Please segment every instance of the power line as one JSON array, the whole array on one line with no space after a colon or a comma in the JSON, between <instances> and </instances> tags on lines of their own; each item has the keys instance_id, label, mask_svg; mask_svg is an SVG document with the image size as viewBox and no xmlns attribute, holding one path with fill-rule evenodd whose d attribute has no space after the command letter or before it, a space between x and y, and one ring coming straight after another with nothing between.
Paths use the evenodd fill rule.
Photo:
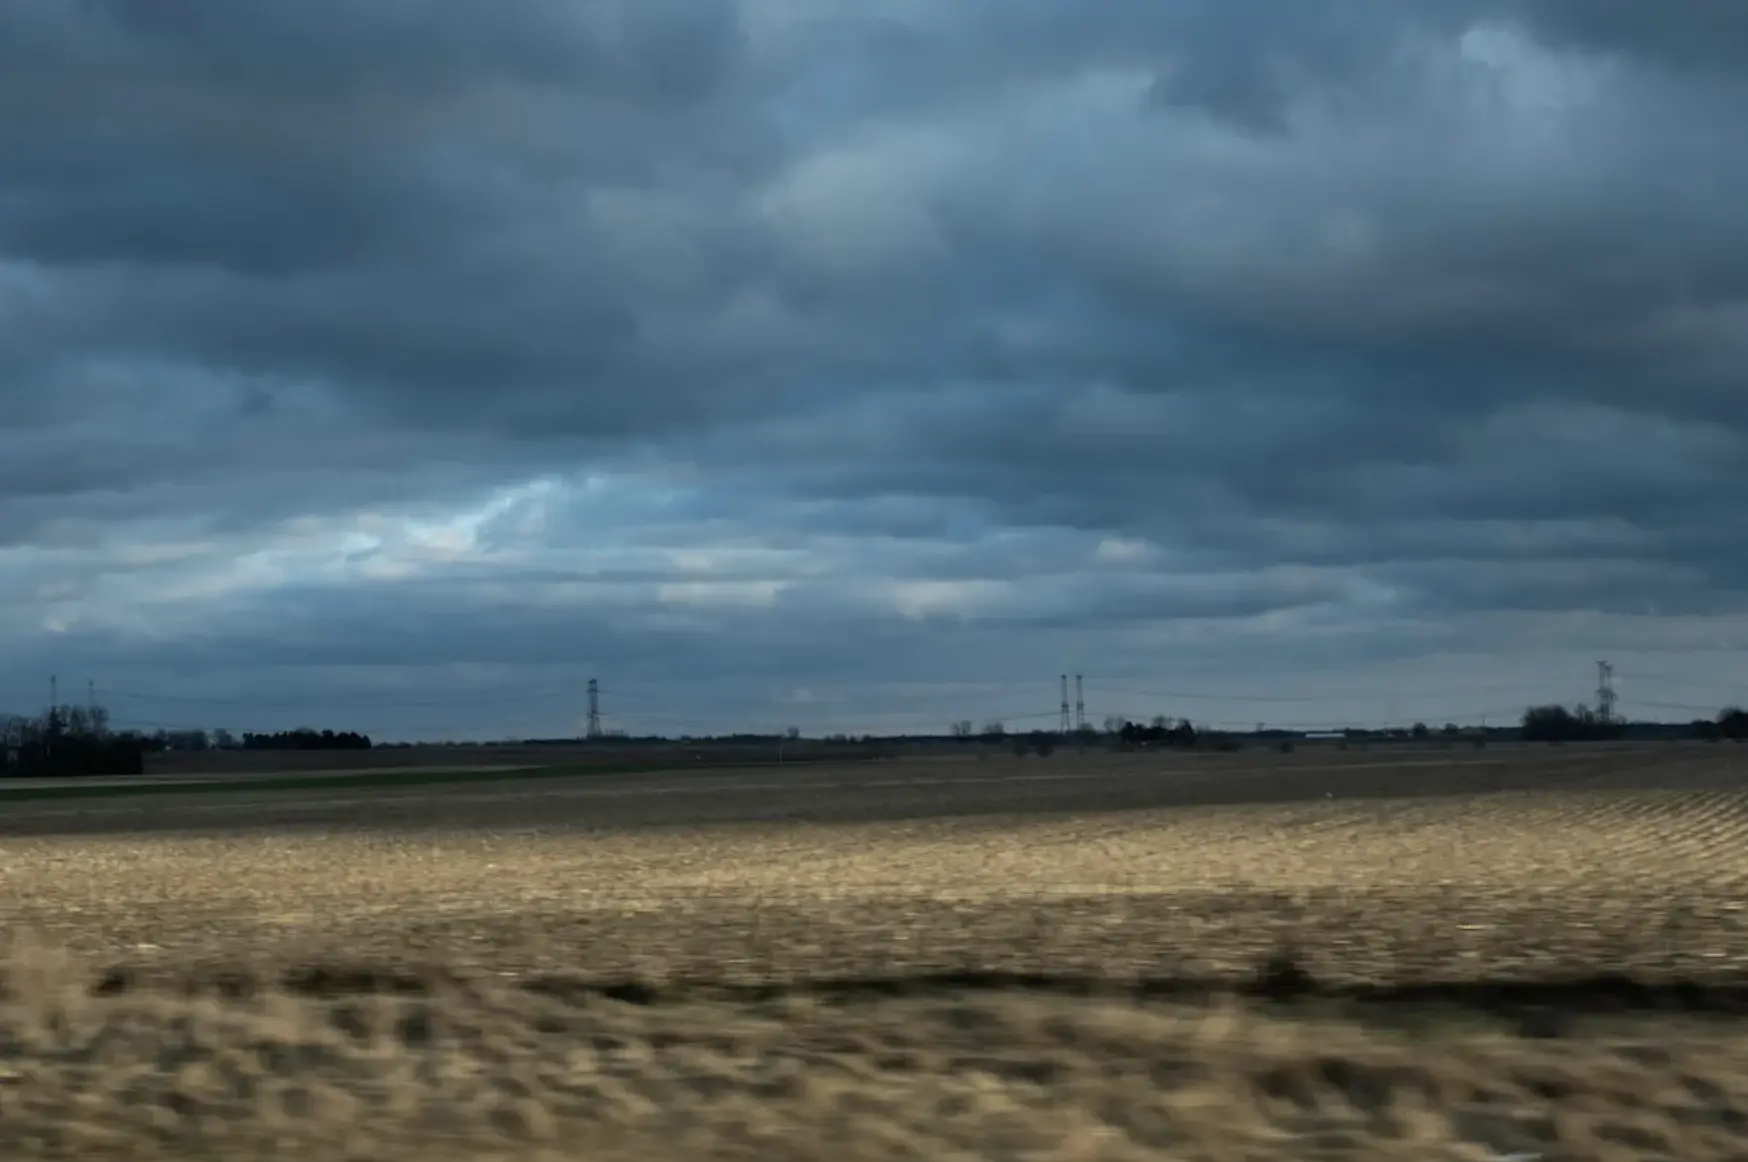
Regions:
<instances>
[{"instance_id":1,"label":"power line","mask_svg":"<svg viewBox=\"0 0 1748 1162\"><path fill-rule=\"evenodd\" d=\"M1626 700L1628 704L1656 709L1675 710L1711 714L1717 712L1721 707L1684 703L1677 703L1638 698L1631 698Z\"/></svg>"},{"instance_id":2,"label":"power line","mask_svg":"<svg viewBox=\"0 0 1748 1162\"><path fill-rule=\"evenodd\" d=\"M345 692L281 693L252 697L218 694L207 695L136 690L89 684L88 694L104 700L171 705L262 708L322 707L328 705L375 709L434 709L569 701L572 696L562 686L518 684L510 687L451 692L442 696L368 695L355 690ZM1376 696L1369 693L1262 694L1200 690L1168 690L1144 687L1119 680L1101 679L1102 688L1113 694L1189 702L1224 702L1239 705L1308 705L1364 702ZM1446 699L1472 693L1546 689L1546 683L1519 681L1447 687L1425 691L1426 699ZM1073 721L1078 722L1084 714L1084 675L1076 675L1076 695ZM1700 689L1713 684L1696 678L1668 684ZM1648 705L1653 701L1628 695L1623 701ZM635 687L616 682L612 688L623 691ZM1010 689L1035 683L1015 683L1004 687ZM1693 705L1689 703L1667 703L1672 706ZM938 692L927 695L931 699L940 697Z\"/></svg>"},{"instance_id":3,"label":"power line","mask_svg":"<svg viewBox=\"0 0 1748 1162\"><path fill-rule=\"evenodd\" d=\"M1100 679L1104 687L1115 692L1176 701L1227 702L1242 704L1315 704L1348 703L1376 698L1374 694L1336 694L1330 693L1283 695L1270 695L1192 691L1170 691L1140 688L1123 682ZM1468 686L1447 687L1427 692L1426 698L1439 698L1466 693L1476 693L1539 689L1544 684L1519 680L1505 683L1491 683Z\"/></svg>"},{"instance_id":4,"label":"power line","mask_svg":"<svg viewBox=\"0 0 1748 1162\"><path fill-rule=\"evenodd\" d=\"M529 734L551 736L575 730L574 709L560 719L560 708L574 708L574 687L512 683L490 689L450 691L441 697L361 697L356 691L295 694L258 698L112 689L87 681L87 700L95 708L100 695L141 706L144 716L116 713L115 725L178 730L206 729L206 724L160 720L150 706L201 708L191 713L219 717L232 707L238 716L262 721L325 712L320 708L344 705L351 720L366 718L374 734L427 734L433 726L456 735L489 732L502 736L514 733L513 724L542 724ZM1238 694L1198 690L1158 691L1118 680L1105 683L1114 710L1133 709L1137 699L1204 704L1211 713L1242 713L1242 707L1306 707L1293 721L1266 722L1269 726L1292 730L1331 729L1345 726L1375 728L1376 716L1364 711L1378 696L1367 693ZM1613 662L1597 662L1596 713L1606 721L1626 721L1621 705L1644 711L1673 711L1710 718L1717 707L1698 703L1618 696ZM843 706L815 707L814 714L843 712L862 723L858 733L939 734L934 711L849 709L854 699L842 698ZM1004 724L1040 724L1053 717L1062 733L1087 726L1084 675L1076 673L1072 711L1068 700L1067 672L1057 679L1057 708L983 717ZM699 723L703 715L651 708L611 716L641 734L721 733L721 725ZM493 720L475 731L451 720L383 722L383 712L463 709ZM1415 702L1448 702L1465 691L1546 690L1548 684L1519 680L1429 690ZM1414 717L1446 722L1512 720L1522 713L1522 706L1460 714L1426 710ZM604 689L599 679L588 679L585 738L607 734L600 699ZM958 684L982 698L999 689L1029 690L1043 683L1023 680L1010 683ZM718 705L705 712L712 718L755 719L760 710L751 705L735 708ZM1394 694L1382 726L1399 726ZM953 683L930 683L918 691L936 697ZM1207 723L1211 727L1248 730L1251 723ZM625 682L614 688L649 688L661 684ZM1710 684L1689 677L1677 685L1695 688ZM58 693L58 677L50 676L51 703ZM1138 721L1148 717L1111 714ZM875 684L876 689L887 691L892 684ZM1320 722L1305 718L1322 713Z\"/></svg>"},{"instance_id":5,"label":"power line","mask_svg":"<svg viewBox=\"0 0 1748 1162\"><path fill-rule=\"evenodd\" d=\"M522 688L496 691L484 690L438 698L427 697L371 699L355 691L343 694L276 694L269 697L251 698L217 695L213 696L130 691L98 686L94 692L106 699L193 706L288 707L339 705L354 707L366 702L371 708L394 709L436 709L498 704L556 701L567 701L575 695L563 689L543 688Z\"/></svg>"}]
</instances>

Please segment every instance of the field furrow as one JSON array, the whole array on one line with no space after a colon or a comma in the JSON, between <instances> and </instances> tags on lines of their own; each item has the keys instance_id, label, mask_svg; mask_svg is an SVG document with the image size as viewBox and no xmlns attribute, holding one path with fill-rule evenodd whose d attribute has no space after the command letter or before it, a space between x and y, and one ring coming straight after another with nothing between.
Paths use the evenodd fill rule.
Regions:
<instances>
[{"instance_id":1,"label":"field furrow","mask_svg":"<svg viewBox=\"0 0 1748 1162\"><path fill-rule=\"evenodd\" d=\"M1748 1010L1748 791L1731 790L1732 750L1693 757L1646 754L1640 778L1626 757L1531 753L1391 771L1375 760L1185 767L1134 761L952 764L453 788L8 803L0 825L0 912L14 941L0 1011L0 1157L333 1157L843 1158L1479 1157L1520 1150L1565 1157L1727 1158L1748 1152L1748 1062L1735 1009ZM1244 999L1263 984L1282 997L1290 961L1301 1001ZM1656 1015L1645 1007L1678 1003L1695 1016Z\"/></svg>"}]
</instances>

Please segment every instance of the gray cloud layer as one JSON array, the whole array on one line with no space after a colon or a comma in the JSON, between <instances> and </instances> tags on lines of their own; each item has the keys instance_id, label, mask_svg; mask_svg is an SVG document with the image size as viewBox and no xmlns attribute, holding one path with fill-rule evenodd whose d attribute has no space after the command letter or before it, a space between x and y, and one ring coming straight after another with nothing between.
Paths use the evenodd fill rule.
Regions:
<instances>
[{"instance_id":1,"label":"gray cloud layer","mask_svg":"<svg viewBox=\"0 0 1748 1162\"><path fill-rule=\"evenodd\" d=\"M1628 698L1705 707L1731 700L1726 651L1748 644L1741 523L1748 464L1748 21L1735 6L1606 0L1286 3L1282 0L984 0L889 7L754 0L358 4L20 0L0 11L0 697L29 706L52 671L105 686L121 719L271 727L318 719L397 735L574 730L580 681L599 674L630 729L778 725L935 728L957 716L1053 714L1056 672L1085 670L1104 710L1250 721L1480 715L1541 697L1579 698L1589 659L1617 655Z\"/></svg>"}]
</instances>

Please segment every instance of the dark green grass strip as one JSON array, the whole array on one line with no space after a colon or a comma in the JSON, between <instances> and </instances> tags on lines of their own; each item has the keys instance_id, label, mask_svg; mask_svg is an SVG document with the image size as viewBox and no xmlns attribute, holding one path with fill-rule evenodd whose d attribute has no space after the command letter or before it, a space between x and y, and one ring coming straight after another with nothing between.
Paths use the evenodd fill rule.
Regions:
<instances>
[{"instance_id":1,"label":"dark green grass strip","mask_svg":"<svg viewBox=\"0 0 1748 1162\"><path fill-rule=\"evenodd\" d=\"M721 773L730 770L777 769L858 760L821 756L776 761L766 759L737 762L727 759L687 766L672 762L613 764L566 764L491 770L395 771L271 776L229 780L112 782L10 787L0 778L0 805L11 802L126 797L171 794L203 794L325 790L372 790L522 782L553 779Z\"/></svg>"}]
</instances>

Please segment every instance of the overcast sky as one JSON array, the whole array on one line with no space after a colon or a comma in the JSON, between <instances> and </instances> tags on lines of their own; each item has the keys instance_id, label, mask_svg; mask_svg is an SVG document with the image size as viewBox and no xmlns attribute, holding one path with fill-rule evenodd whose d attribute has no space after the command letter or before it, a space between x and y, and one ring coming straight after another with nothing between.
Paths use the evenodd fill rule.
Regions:
<instances>
[{"instance_id":1,"label":"overcast sky","mask_svg":"<svg viewBox=\"0 0 1748 1162\"><path fill-rule=\"evenodd\" d=\"M0 709L26 711L94 684L121 726L348 727L388 738L560 735L580 730L585 680L600 679L606 724L632 730L942 730L955 718L1052 725L1061 672L1086 674L1087 716L1169 714L1231 724L1504 720L1533 700L1589 700L1597 658L1615 661L1624 711L1653 718L1707 715L1748 693L1748 5L1627 0L408 0L5 0L0 18Z\"/></svg>"}]
</instances>

